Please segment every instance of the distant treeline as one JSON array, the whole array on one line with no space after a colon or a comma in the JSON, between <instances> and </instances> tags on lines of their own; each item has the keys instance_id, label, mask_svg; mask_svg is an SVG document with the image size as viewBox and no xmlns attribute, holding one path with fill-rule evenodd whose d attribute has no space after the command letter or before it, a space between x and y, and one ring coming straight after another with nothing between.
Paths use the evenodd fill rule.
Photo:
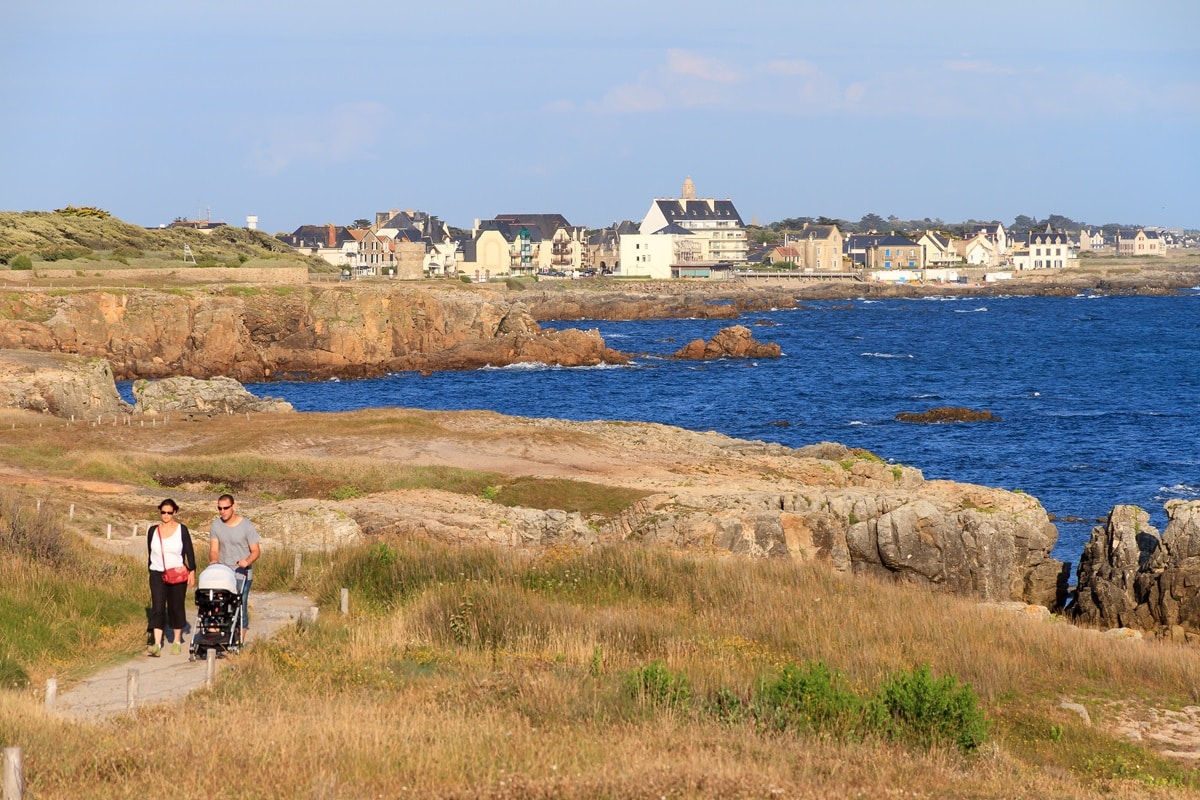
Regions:
<instances>
[{"instance_id":1,"label":"distant treeline","mask_svg":"<svg viewBox=\"0 0 1200 800\"><path fill-rule=\"evenodd\" d=\"M750 226L751 238L762 242L778 240L784 234L802 230L805 224L836 225L843 234L879 232L877 233L918 234L928 230L938 231L961 238L973 233L982 225L997 224L1000 220L967 220L962 222L950 223L937 219L902 220L893 215L886 218L872 213L865 215L856 222L841 219L824 217L797 217L780 220L764 226ZM1032 230L1044 230L1048 223L1053 230L1077 233L1082 229L1093 231L1100 230L1108 237L1114 237L1118 230L1128 230L1143 227L1139 224L1125 224L1111 223L1096 225L1076 221L1062 215L1052 214L1044 220L1020 214L1010 223L1005 223L1006 231L1015 234L1025 234Z\"/></svg>"}]
</instances>

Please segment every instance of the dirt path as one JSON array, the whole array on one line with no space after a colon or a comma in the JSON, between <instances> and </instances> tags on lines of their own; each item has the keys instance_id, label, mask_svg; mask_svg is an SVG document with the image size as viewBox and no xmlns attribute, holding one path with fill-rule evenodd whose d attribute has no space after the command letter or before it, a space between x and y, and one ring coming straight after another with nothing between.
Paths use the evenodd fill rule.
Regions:
<instances>
[{"instance_id":1,"label":"dirt path","mask_svg":"<svg viewBox=\"0 0 1200 800\"><path fill-rule=\"evenodd\" d=\"M55 712L68 716L87 719L99 719L125 712L128 708L127 693L129 670L137 669L137 708L180 700L205 684L206 663L202 661L190 662L186 647L180 655L170 655L167 647L159 659L141 655L88 677L57 696ZM247 637L248 647L258 640L270 637L308 612L313 602L301 595L253 591L251 595L250 608L251 629ZM237 656L231 656L217 661L218 680L222 669L228 664L236 662Z\"/></svg>"}]
</instances>

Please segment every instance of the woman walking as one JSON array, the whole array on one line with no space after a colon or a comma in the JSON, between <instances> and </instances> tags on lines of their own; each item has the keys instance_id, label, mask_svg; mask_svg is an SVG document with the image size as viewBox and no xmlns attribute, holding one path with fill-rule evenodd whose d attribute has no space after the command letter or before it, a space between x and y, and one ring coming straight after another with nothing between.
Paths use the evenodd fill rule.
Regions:
<instances>
[{"instance_id":1,"label":"woman walking","mask_svg":"<svg viewBox=\"0 0 1200 800\"><path fill-rule=\"evenodd\" d=\"M169 620L173 634L171 654L181 654L182 630L186 622L185 604L188 587L195 585L196 564L192 541L187 527L175 520L179 508L171 498L159 503L160 523L150 526L147 537L149 581L152 603L149 623L153 631L153 644L147 649L147 655L158 658L161 654L165 624Z\"/></svg>"}]
</instances>

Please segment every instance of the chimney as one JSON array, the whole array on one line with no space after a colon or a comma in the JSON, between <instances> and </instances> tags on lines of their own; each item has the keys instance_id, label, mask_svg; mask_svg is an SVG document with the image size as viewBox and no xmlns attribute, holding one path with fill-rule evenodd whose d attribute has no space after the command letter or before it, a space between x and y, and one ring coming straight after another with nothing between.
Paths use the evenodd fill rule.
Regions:
<instances>
[{"instance_id":1,"label":"chimney","mask_svg":"<svg viewBox=\"0 0 1200 800\"><path fill-rule=\"evenodd\" d=\"M330 222L327 226L327 246L330 248L336 248L337 244L337 239L336 226Z\"/></svg>"}]
</instances>

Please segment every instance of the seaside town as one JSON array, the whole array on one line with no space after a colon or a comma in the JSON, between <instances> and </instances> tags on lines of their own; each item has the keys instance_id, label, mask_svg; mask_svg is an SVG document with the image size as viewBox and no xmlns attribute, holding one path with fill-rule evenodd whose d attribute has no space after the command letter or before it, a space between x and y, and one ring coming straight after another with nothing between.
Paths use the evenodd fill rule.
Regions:
<instances>
[{"instance_id":1,"label":"seaside town","mask_svg":"<svg viewBox=\"0 0 1200 800\"><path fill-rule=\"evenodd\" d=\"M746 223L732 200L699 196L689 175L676 198L655 198L641 221L625 220L598 230L572 224L560 213L516 213L475 220L470 231L456 231L436 216L420 210L389 210L350 225L306 224L278 237L301 253L318 257L341 270L343 278L390 277L408 279L466 276L474 282L506 277L577 278L604 275L640 279L792 277L903 282L1001 281L1028 270L1060 270L1078 266L1081 256L1162 256L1172 249L1200 245L1193 231L1151 227L1065 230L1044 222L1023 233L1007 230L1002 222L965 224L958 236L933 228L920 231L881 230L889 221L877 217L878 229L859 233L841 230L835 220L804 221L799 230L772 238L773 231ZM224 222L176 219L170 226L212 231ZM257 217L248 217L247 228L257 228Z\"/></svg>"}]
</instances>

